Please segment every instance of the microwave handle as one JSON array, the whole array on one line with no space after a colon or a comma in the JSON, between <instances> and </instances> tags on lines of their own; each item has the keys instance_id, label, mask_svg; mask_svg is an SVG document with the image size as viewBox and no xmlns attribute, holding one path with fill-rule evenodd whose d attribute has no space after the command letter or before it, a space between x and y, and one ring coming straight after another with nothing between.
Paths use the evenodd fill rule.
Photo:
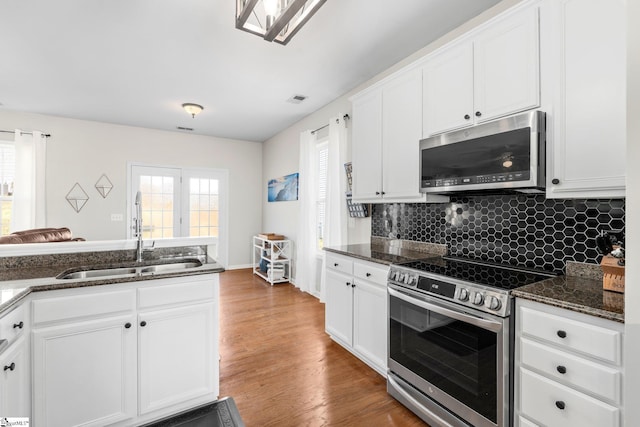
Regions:
<instances>
[{"instance_id":1,"label":"microwave handle","mask_svg":"<svg viewBox=\"0 0 640 427\"><path fill-rule=\"evenodd\" d=\"M432 311L463 322L477 326L481 328L495 332L499 332L503 326L501 322L485 319L465 313L449 309L423 300L417 299L391 288L388 288L389 295L397 298L409 303L420 307L424 309Z\"/></svg>"}]
</instances>

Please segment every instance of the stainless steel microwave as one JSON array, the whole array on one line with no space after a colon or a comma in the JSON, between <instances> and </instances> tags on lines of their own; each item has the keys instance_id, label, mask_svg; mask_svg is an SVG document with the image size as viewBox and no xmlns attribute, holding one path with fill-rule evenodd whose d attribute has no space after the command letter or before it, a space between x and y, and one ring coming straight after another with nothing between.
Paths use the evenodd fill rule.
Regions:
<instances>
[{"instance_id":1,"label":"stainless steel microwave","mask_svg":"<svg viewBox=\"0 0 640 427\"><path fill-rule=\"evenodd\" d=\"M421 177L420 186L422 193L443 193L488 190L513 190L523 192L536 192L543 191L545 187L545 149L546 137L545 114L540 111L531 111L490 122L420 140L421 159L420 164Z\"/></svg>"}]
</instances>

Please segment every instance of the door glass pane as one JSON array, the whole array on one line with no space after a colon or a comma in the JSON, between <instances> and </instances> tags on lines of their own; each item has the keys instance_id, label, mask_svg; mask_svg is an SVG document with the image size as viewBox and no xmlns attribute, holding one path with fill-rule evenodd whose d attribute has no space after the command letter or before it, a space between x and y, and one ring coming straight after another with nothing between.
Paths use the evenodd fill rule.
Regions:
<instances>
[{"instance_id":1,"label":"door glass pane","mask_svg":"<svg viewBox=\"0 0 640 427\"><path fill-rule=\"evenodd\" d=\"M175 199L173 194L174 178L170 176L152 175L140 175L140 190L142 194L142 220L143 237L145 239L174 237L174 232L173 215Z\"/></svg>"},{"instance_id":2,"label":"door glass pane","mask_svg":"<svg viewBox=\"0 0 640 427\"><path fill-rule=\"evenodd\" d=\"M189 235L194 237L197 236L217 236L219 223L218 222L219 197L218 190L218 180L214 179L196 178L189 179L189 190L190 210L189 217L190 221L189 228Z\"/></svg>"}]
</instances>

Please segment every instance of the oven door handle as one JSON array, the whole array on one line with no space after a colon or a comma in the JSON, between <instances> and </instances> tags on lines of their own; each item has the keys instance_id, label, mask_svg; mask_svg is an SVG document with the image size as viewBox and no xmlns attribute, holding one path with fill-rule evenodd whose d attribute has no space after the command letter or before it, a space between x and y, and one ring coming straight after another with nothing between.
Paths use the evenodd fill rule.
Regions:
<instances>
[{"instance_id":1,"label":"oven door handle","mask_svg":"<svg viewBox=\"0 0 640 427\"><path fill-rule=\"evenodd\" d=\"M406 302L437 313L471 324L490 331L496 332L500 331L503 327L502 323L461 312L446 308L440 305L421 300L410 296L391 288L388 288L389 295L393 296Z\"/></svg>"}]
</instances>

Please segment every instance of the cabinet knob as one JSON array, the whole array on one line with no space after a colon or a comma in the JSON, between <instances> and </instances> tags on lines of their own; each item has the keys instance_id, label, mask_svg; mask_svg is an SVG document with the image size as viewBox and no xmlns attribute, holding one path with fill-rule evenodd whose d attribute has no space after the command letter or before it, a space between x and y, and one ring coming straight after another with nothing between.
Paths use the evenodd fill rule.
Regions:
<instances>
[{"instance_id":1,"label":"cabinet knob","mask_svg":"<svg viewBox=\"0 0 640 427\"><path fill-rule=\"evenodd\" d=\"M334 263L334 267L338 267L339 264L338 263Z\"/></svg>"},{"instance_id":2,"label":"cabinet knob","mask_svg":"<svg viewBox=\"0 0 640 427\"><path fill-rule=\"evenodd\" d=\"M565 403L562 401L556 401L555 404L558 409L563 410L565 409Z\"/></svg>"},{"instance_id":3,"label":"cabinet knob","mask_svg":"<svg viewBox=\"0 0 640 427\"><path fill-rule=\"evenodd\" d=\"M560 330L557 331L557 336L564 339L567 335L566 331Z\"/></svg>"},{"instance_id":4,"label":"cabinet knob","mask_svg":"<svg viewBox=\"0 0 640 427\"><path fill-rule=\"evenodd\" d=\"M351 283L350 282L346 282L346 286L351 286Z\"/></svg>"},{"instance_id":5,"label":"cabinet knob","mask_svg":"<svg viewBox=\"0 0 640 427\"><path fill-rule=\"evenodd\" d=\"M131 323L128 322L123 326L128 329L132 326Z\"/></svg>"},{"instance_id":6,"label":"cabinet knob","mask_svg":"<svg viewBox=\"0 0 640 427\"><path fill-rule=\"evenodd\" d=\"M356 286L356 284L354 283L350 285L352 286L350 287L355 288Z\"/></svg>"},{"instance_id":7,"label":"cabinet knob","mask_svg":"<svg viewBox=\"0 0 640 427\"><path fill-rule=\"evenodd\" d=\"M560 183L560 180L556 178L555 178L551 180L552 184L556 185Z\"/></svg>"},{"instance_id":8,"label":"cabinet knob","mask_svg":"<svg viewBox=\"0 0 640 427\"><path fill-rule=\"evenodd\" d=\"M145 327L147 324L147 322L146 321L142 321L140 324L141 327Z\"/></svg>"},{"instance_id":9,"label":"cabinet knob","mask_svg":"<svg viewBox=\"0 0 640 427\"><path fill-rule=\"evenodd\" d=\"M380 193L383 195L387 194L383 191Z\"/></svg>"},{"instance_id":10,"label":"cabinet knob","mask_svg":"<svg viewBox=\"0 0 640 427\"><path fill-rule=\"evenodd\" d=\"M464 117L465 120L469 120L471 118L469 114L465 114Z\"/></svg>"},{"instance_id":11,"label":"cabinet knob","mask_svg":"<svg viewBox=\"0 0 640 427\"><path fill-rule=\"evenodd\" d=\"M367 272L366 275L366 277L370 277L371 275L372 274Z\"/></svg>"},{"instance_id":12,"label":"cabinet knob","mask_svg":"<svg viewBox=\"0 0 640 427\"><path fill-rule=\"evenodd\" d=\"M13 371L15 368L15 363L12 362L10 365L5 365L4 367L4 371L11 370L9 371Z\"/></svg>"},{"instance_id":13,"label":"cabinet knob","mask_svg":"<svg viewBox=\"0 0 640 427\"><path fill-rule=\"evenodd\" d=\"M13 328L15 329L16 328L22 329L24 325L23 321L21 321L18 323L13 324Z\"/></svg>"},{"instance_id":14,"label":"cabinet knob","mask_svg":"<svg viewBox=\"0 0 640 427\"><path fill-rule=\"evenodd\" d=\"M481 117L482 113L480 111L476 111L475 114L476 117Z\"/></svg>"},{"instance_id":15,"label":"cabinet knob","mask_svg":"<svg viewBox=\"0 0 640 427\"><path fill-rule=\"evenodd\" d=\"M565 366L559 365L561 366L557 366L557 371L562 374L565 374L566 372L567 371Z\"/></svg>"},{"instance_id":16,"label":"cabinet knob","mask_svg":"<svg viewBox=\"0 0 640 427\"><path fill-rule=\"evenodd\" d=\"M376 191L375 193L376 195L380 195L380 192Z\"/></svg>"}]
</instances>

